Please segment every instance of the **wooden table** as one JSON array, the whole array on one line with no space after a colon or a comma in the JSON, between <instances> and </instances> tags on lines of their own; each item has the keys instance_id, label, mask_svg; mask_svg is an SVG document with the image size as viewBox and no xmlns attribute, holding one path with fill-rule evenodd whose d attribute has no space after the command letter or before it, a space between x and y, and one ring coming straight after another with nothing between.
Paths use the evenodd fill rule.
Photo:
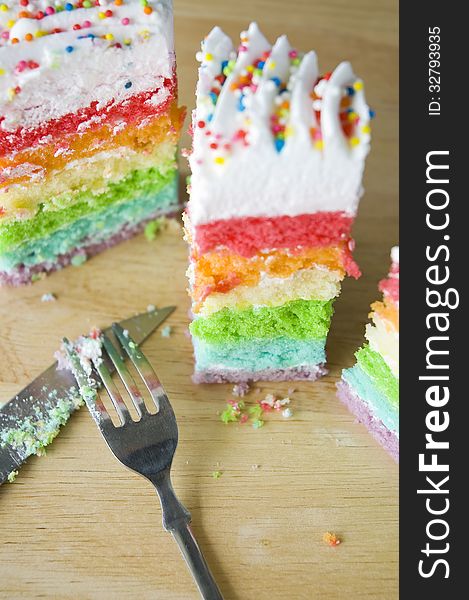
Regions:
<instances>
[{"instance_id":1,"label":"wooden table","mask_svg":"<svg viewBox=\"0 0 469 600\"><path fill-rule=\"evenodd\" d=\"M175 0L176 37L182 102L192 108L196 71L194 55L201 39L216 22L234 37L254 18L271 38L286 31L297 48L317 50L323 71L347 57L366 82L368 101L377 110L372 152L367 165L366 192L354 231L357 242L356 256L365 273L359 281L346 281L339 299L328 345L330 374L317 383L296 385L292 400L293 418L286 420L275 413L259 431L247 425L222 425L217 414L230 396L231 386L194 386L191 382L192 361L190 340L186 337L188 301L185 290L186 248L179 231L168 231L152 244L142 236L103 254L79 268L71 268L24 289L0 290L0 397L7 400L51 363L52 355L64 334L72 338L94 325L103 325L145 309L148 304L176 304L179 308L169 320L174 332L167 340L158 331L144 347L158 371L176 410L180 429L180 443L174 466L174 486L193 514L194 528L227 600L393 599L398 595L398 467L337 400L334 387L342 367L352 365L354 352L361 343L370 301L377 297L376 284L388 269L390 247L397 242L397 3L393 1L343 0L280 2ZM122 468L107 450L87 412L82 410L71 419L44 458L32 458L14 483L0 489L0 598L13 598L194 600L198 597L172 538L162 530L160 508L151 486ZM344 542L338 547L328 547L321 539L326 530L338 533ZM292 384L259 385L260 393L285 393ZM57 303L41 303L41 296L48 291L57 294ZM211 476L217 469L224 472L219 480Z\"/></svg>"}]
</instances>

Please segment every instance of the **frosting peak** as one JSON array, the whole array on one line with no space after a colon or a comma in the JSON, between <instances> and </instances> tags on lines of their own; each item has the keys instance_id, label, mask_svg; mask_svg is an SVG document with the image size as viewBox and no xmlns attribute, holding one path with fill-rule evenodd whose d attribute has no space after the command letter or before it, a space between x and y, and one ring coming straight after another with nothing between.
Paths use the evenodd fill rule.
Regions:
<instances>
[{"instance_id":1,"label":"frosting peak","mask_svg":"<svg viewBox=\"0 0 469 600\"><path fill-rule=\"evenodd\" d=\"M370 121L372 114L365 100L363 82L355 75L349 62L342 62L333 72L320 76L316 54L312 51L304 54L293 48L286 35L280 36L272 46L255 23L251 23L247 31L242 32L240 44L236 52L232 41L219 27L215 27L204 40L197 58L200 62L196 109L193 114L193 148L190 161L192 171L191 216L193 222L210 220L216 214L230 213L225 201L226 195L244 196L237 204L241 217L246 204L246 215L253 214L253 203L261 203L261 198L280 196L279 214L299 214L300 206L304 213L319 210L340 210L354 215L361 193L361 181L365 160L370 144ZM275 209L271 206L257 206L257 212L267 209L270 215ZM306 198L311 210L303 210ZM296 193L299 198L296 202L290 199Z\"/></svg>"}]
</instances>

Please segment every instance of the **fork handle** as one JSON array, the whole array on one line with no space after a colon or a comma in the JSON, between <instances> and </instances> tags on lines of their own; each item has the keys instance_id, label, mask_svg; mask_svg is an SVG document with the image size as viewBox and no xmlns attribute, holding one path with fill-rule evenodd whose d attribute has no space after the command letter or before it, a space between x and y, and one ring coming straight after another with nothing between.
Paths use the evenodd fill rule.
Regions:
<instances>
[{"instance_id":1,"label":"fork handle","mask_svg":"<svg viewBox=\"0 0 469 600\"><path fill-rule=\"evenodd\" d=\"M180 523L170 530L179 547L182 554L192 574L201 595L204 600L223 600L223 597L213 577L201 551L188 523Z\"/></svg>"},{"instance_id":2,"label":"fork handle","mask_svg":"<svg viewBox=\"0 0 469 600\"><path fill-rule=\"evenodd\" d=\"M224 600L190 528L191 515L178 499L173 489L168 468L149 478L155 487L161 502L163 517L163 523L164 529L172 534L178 545L196 583L203 600Z\"/></svg>"}]
</instances>

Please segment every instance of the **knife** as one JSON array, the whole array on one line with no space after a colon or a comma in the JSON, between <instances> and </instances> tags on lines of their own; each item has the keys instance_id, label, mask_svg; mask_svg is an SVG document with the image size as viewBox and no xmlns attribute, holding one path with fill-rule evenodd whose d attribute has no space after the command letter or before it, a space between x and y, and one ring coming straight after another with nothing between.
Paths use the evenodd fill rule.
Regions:
<instances>
[{"instance_id":1,"label":"knife","mask_svg":"<svg viewBox=\"0 0 469 600\"><path fill-rule=\"evenodd\" d=\"M52 441L57 434L61 425L65 424L72 412L82 404L74 375L67 369L57 370L57 363L54 363L0 409L0 485L11 478L12 474L22 465L31 454L43 453L43 447ZM170 306L140 314L120 322L121 327L129 331L130 336L140 345L177 307ZM104 331L119 348L110 327Z\"/></svg>"}]
</instances>

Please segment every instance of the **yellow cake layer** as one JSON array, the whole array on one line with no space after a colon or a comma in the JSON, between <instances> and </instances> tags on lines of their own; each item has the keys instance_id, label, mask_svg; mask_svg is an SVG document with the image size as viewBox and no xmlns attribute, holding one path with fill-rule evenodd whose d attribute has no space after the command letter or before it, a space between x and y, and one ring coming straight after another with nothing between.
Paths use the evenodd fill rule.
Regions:
<instances>
[{"instance_id":1,"label":"yellow cake layer","mask_svg":"<svg viewBox=\"0 0 469 600\"><path fill-rule=\"evenodd\" d=\"M343 264L343 249L339 246L324 247L303 248L295 252L285 249L273 250L269 252L261 253L249 258L224 250L204 254L200 256L193 255L189 276L191 283L191 288L190 292L195 305L202 303L207 296L214 294L224 294L239 286L254 287L259 285L263 277L289 278L295 272L319 266L324 267L340 274L340 280L346 275Z\"/></svg>"},{"instance_id":2,"label":"yellow cake layer","mask_svg":"<svg viewBox=\"0 0 469 600\"><path fill-rule=\"evenodd\" d=\"M105 124L97 128L86 130L80 134L70 135L59 143L54 139L48 144L42 144L31 149L27 149L10 156L0 157L0 189L7 186L11 189L18 184L28 185L32 177L34 181L44 181L55 173L64 169L69 162L89 158L98 153L114 151L119 148L124 147L143 153L152 152L157 144L164 142L169 137L176 141L184 111L178 108L175 100L165 113L147 119L142 123L118 126Z\"/></svg>"},{"instance_id":3,"label":"yellow cake layer","mask_svg":"<svg viewBox=\"0 0 469 600\"><path fill-rule=\"evenodd\" d=\"M373 323L366 326L365 336L369 343L371 349L381 355L395 377L399 379L399 331L390 326L390 322L380 317L379 313L374 313L372 317Z\"/></svg>"},{"instance_id":4,"label":"yellow cake layer","mask_svg":"<svg viewBox=\"0 0 469 600\"><path fill-rule=\"evenodd\" d=\"M243 309L252 306L266 306L271 307L280 306L297 299L328 301L337 296L340 291L340 283L343 278L341 271L330 270L324 267L311 267L313 268L298 271L287 277L270 277L264 274L257 286L240 285L225 293L212 293L203 301L193 307L194 312L201 316L207 316L226 307L239 309Z\"/></svg>"},{"instance_id":5,"label":"yellow cake layer","mask_svg":"<svg viewBox=\"0 0 469 600\"><path fill-rule=\"evenodd\" d=\"M15 186L6 193L0 193L0 203L6 210L4 218L28 218L35 215L40 204L44 210L57 210L73 204L75 196L88 189L95 195L104 192L109 182L119 180L135 170L163 166L174 165L175 141L171 139L156 146L152 152L141 153L127 147L117 149L112 152L105 152L68 164L66 168L43 181L39 181L27 186Z\"/></svg>"}]
</instances>

